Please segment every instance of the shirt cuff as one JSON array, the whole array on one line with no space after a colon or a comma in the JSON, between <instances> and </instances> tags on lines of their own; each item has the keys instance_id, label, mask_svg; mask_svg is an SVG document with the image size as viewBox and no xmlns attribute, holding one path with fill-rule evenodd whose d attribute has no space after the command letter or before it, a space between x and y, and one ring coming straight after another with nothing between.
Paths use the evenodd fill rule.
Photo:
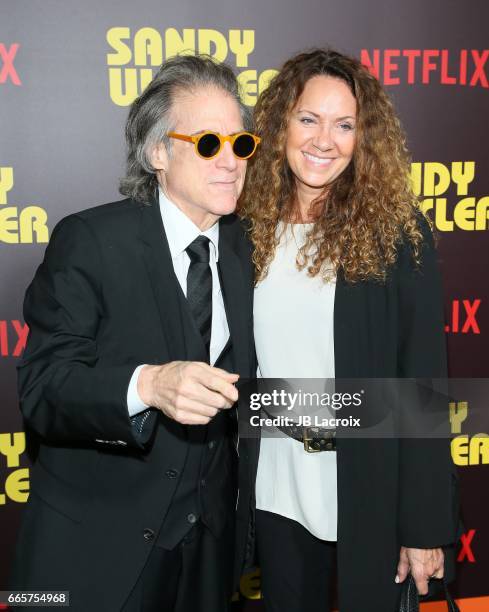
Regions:
<instances>
[{"instance_id":1,"label":"shirt cuff","mask_svg":"<svg viewBox=\"0 0 489 612\"><path fill-rule=\"evenodd\" d=\"M130 381L127 394L127 402L129 417L135 416L137 414L149 408L141 399L138 392L137 387L138 380L139 374L141 370L146 364L142 364L135 369Z\"/></svg>"}]
</instances>

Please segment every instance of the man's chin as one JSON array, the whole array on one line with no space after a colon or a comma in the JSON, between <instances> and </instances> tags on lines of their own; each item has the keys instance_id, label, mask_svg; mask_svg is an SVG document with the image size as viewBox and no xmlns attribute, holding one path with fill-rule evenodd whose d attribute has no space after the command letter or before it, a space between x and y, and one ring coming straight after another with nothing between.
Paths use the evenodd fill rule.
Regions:
<instances>
[{"instance_id":1,"label":"man's chin","mask_svg":"<svg viewBox=\"0 0 489 612\"><path fill-rule=\"evenodd\" d=\"M232 213L235 211L237 204L237 197L234 195L224 198L219 198L219 202L213 206L213 213L219 216L224 216Z\"/></svg>"}]
</instances>

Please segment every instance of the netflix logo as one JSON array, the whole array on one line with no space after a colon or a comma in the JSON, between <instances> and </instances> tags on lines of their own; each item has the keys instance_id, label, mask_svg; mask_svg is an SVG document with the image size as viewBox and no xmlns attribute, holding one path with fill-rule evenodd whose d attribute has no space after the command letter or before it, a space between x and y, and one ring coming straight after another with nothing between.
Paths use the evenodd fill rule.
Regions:
<instances>
[{"instance_id":1,"label":"netflix logo","mask_svg":"<svg viewBox=\"0 0 489 612\"><path fill-rule=\"evenodd\" d=\"M9 321L5 320L0 320L0 357L19 357L24 349L25 348L29 329L27 324L23 323L18 320L13 320Z\"/></svg>"},{"instance_id":2,"label":"netflix logo","mask_svg":"<svg viewBox=\"0 0 489 612\"><path fill-rule=\"evenodd\" d=\"M477 314L482 301L481 299L467 300L469 299L459 300L457 299L452 301L447 323L445 326L445 332L450 333L461 333L465 334L469 333L476 334L480 334L480 327L477 320Z\"/></svg>"},{"instance_id":3,"label":"netflix logo","mask_svg":"<svg viewBox=\"0 0 489 612\"><path fill-rule=\"evenodd\" d=\"M471 529L463 534L462 534L460 538L461 548L457 557L457 562L462 562L466 561L470 563L475 563L476 559L474 553L472 549L472 543L477 530Z\"/></svg>"},{"instance_id":4,"label":"netflix logo","mask_svg":"<svg viewBox=\"0 0 489 612\"><path fill-rule=\"evenodd\" d=\"M427 85L432 84L453 85L489 88L489 82L486 70L486 64L489 58L489 50L463 49L457 52L453 52L446 49L361 49L360 60L377 79L384 85L417 84Z\"/></svg>"},{"instance_id":5,"label":"netflix logo","mask_svg":"<svg viewBox=\"0 0 489 612\"><path fill-rule=\"evenodd\" d=\"M9 82L17 86L22 84L14 64L17 53L20 46L19 43L14 43L8 46L3 43L0 43L0 85Z\"/></svg>"}]
</instances>

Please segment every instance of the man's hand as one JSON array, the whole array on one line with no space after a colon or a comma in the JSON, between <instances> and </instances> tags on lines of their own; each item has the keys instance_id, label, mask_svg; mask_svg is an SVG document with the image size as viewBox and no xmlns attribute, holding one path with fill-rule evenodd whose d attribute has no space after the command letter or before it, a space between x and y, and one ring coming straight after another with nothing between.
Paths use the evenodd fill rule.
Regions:
<instances>
[{"instance_id":1,"label":"man's hand","mask_svg":"<svg viewBox=\"0 0 489 612\"><path fill-rule=\"evenodd\" d=\"M418 591L420 595L426 595L428 592L428 582L430 578L443 578L444 572L444 554L442 548L430 549L422 549L401 547L400 553L400 557L397 570L396 582L403 582L410 571L414 579Z\"/></svg>"},{"instance_id":2,"label":"man's hand","mask_svg":"<svg viewBox=\"0 0 489 612\"><path fill-rule=\"evenodd\" d=\"M228 409L238 400L238 392L233 384L239 379L239 375L214 367L202 362L176 361L158 366L144 366L139 375L137 387L141 400L148 405L159 409L168 417L182 424L199 425L207 424L220 410Z\"/></svg>"}]
</instances>

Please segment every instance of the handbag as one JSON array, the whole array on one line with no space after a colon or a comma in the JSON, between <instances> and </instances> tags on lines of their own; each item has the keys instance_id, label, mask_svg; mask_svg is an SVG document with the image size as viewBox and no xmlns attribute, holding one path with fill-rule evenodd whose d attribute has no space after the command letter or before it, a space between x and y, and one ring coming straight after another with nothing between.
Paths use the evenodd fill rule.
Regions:
<instances>
[{"instance_id":1,"label":"handbag","mask_svg":"<svg viewBox=\"0 0 489 612\"><path fill-rule=\"evenodd\" d=\"M420 598L414 579L410 573L402 585L400 605L399 612L419 612L420 608L419 609ZM447 604L449 612L459 612L461 611L448 590L445 579L442 579Z\"/></svg>"}]
</instances>

